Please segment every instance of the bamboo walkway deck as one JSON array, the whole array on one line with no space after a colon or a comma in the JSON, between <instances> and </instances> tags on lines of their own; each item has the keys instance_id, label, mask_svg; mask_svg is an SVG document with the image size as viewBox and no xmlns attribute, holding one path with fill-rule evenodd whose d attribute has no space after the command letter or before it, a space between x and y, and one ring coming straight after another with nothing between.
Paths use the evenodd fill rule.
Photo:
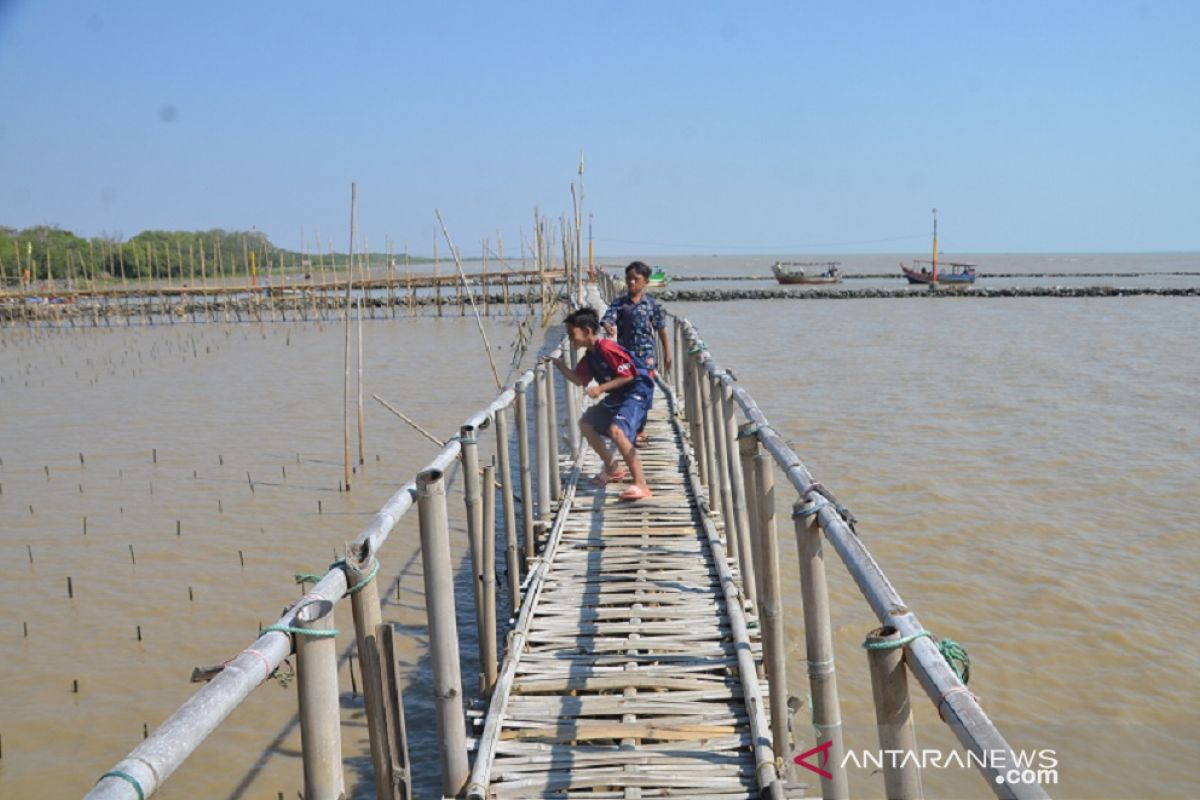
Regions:
<instances>
[{"instance_id":1,"label":"bamboo walkway deck","mask_svg":"<svg viewBox=\"0 0 1200 800\"><path fill-rule=\"evenodd\" d=\"M757 682L751 701L764 709L757 720L766 721L766 685L738 659L738 647L748 648L755 662L762 663L757 624L732 621L722 581L737 580L735 563L719 570L710 538L716 518L707 525L688 473L682 429L672 423L668 401L659 390L646 428L651 443L639 450L654 498L632 504L616 499L624 484L594 487L587 478L601 469L598 458L589 450L576 483L567 486L546 555L541 584L524 615L524 643L491 705L495 757L486 781L486 797L647 798L653 797L742 798L759 796L758 778L770 734L751 724L744 678ZM799 786L788 795L803 796Z\"/></svg>"}]
</instances>

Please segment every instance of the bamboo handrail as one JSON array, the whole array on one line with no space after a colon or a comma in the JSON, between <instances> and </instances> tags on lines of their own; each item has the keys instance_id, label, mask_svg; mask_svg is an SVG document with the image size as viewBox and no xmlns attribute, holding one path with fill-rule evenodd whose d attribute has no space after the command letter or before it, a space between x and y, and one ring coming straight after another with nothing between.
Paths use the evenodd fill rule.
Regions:
<instances>
[{"instance_id":1,"label":"bamboo handrail","mask_svg":"<svg viewBox=\"0 0 1200 800\"><path fill-rule=\"evenodd\" d=\"M747 419L756 426L754 434L804 501L824 503L815 514L825 535L833 546L881 624L894 627L903 638L924 630L920 620L908 607L865 545L835 507L817 495L818 484L804 463L771 425L748 391L726 372L720 369L707 349L699 353L699 360L708 374L728 387ZM1013 750L928 636L910 642L908 664L941 716L963 746L975 754L998 751L1014 756ZM1016 800L1049 798L1040 786L1028 784L1015 785L1004 781L1003 766L996 766L991 759L977 759L978 768L997 797ZM696 328L686 319L680 319L689 347L700 347L703 343Z\"/></svg>"}]
</instances>

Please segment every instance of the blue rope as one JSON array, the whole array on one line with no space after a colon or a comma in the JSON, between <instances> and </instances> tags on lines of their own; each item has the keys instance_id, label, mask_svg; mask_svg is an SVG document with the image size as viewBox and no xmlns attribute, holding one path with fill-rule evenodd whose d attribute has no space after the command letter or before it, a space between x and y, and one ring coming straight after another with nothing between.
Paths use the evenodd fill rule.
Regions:
<instances>
[{"instance_id":1,"label":"blue rope","mask_svg":"<svg viewBox=\"0 0 1200 800\"><path fill-rule=\"evenodd\" d=\"M376 577L380 567L380 562L376 558L368 573L362 580L347 589L343 596L347 596L356 593L362 589ZM297 584L318 583L324 576L313 573L296 573L294 577ZM340 568L344 569L347 563L343 558L330 564L328 569Z\"/></svg>"},{"instance_id":2,"label":"blue rope","mask_svg":"<svg viewBox=\"0 0 1200 800\"><path fill-rule=\"evenodd\" d=\"M279 632L296 635L302 635L314 638L331 638L337 636L339 632L337 629L309 629L286 625L272 625L261 629L260 634L268 632Z\"/></svg>"}]
</instances>

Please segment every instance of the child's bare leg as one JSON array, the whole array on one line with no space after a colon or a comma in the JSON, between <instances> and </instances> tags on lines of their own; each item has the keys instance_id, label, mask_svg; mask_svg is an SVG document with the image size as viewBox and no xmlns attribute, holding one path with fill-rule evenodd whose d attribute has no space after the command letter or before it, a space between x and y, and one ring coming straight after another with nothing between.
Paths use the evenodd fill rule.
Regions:
<instances>
[{"instance_id":1,"label":"child's bare leg","mask_svg":"<svg viewBox=\"0 0 1200 800\"><path fill-rule=\"evenodd\" d=\"M580 430L586 440L596 453L600 456L606 472L610 472L615 463L616 459L610 452L599 432L590 424L581 420L579 423Z\"/></svg>"},{"instance_id":2,"label":"child's bare leg","mask_svg":"<svg viewBox=\"0 0 1200 800\"><path fill-rule=\"evenodd\" d=\"M652 493L649 488L642 470L642 466L635 447L620 427L614 423L610 430L610 435L617 449L626 463L632 477L632 484L645 492L645 496L649 497Z\"/></svg>"}]
</instances>

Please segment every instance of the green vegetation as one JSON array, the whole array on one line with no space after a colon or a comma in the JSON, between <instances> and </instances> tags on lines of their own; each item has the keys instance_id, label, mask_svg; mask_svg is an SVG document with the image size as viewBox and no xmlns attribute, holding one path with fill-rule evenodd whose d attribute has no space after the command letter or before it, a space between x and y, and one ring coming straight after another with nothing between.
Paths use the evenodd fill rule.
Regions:
<instances>
[{"instance_id":1,"label":"green vegetation","mask_svg":"<svg viewBox=\"0 0 1200 800\"><path fill-rule=\"evenodd\" d=\"M304 254L275 247L263 232L214 229L206 231L143 231L127 241L109 235L85 239L55 226L38 226L21 230L0 226L0 283L14 285L24 281L59 280L117 282L143 279L187 283L255 273L260 275L311 274L344 270L349 258L344 253ZM367 269L387 267L387 253L366 254ZM427 262L425 258L409 258L410 264ZM405 253L391 256L403 265Z\"/></svg>"}]
</instances>

